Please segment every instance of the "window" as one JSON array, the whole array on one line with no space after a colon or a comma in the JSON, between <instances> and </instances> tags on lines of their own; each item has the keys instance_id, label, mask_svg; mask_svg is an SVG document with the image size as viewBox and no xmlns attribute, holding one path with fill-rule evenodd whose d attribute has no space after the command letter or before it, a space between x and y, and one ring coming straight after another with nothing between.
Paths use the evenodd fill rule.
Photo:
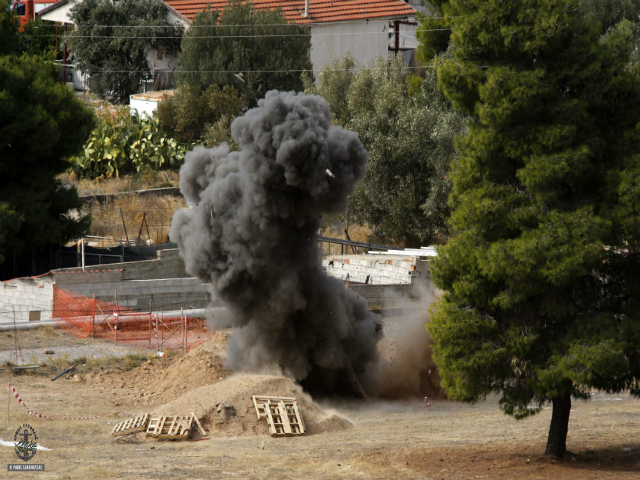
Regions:
<instances>
[{"instance_id":1,"label":"window","mask_svg":"<svg viewBox=\"0 0 640 480\"><path fill-rule=\"evenodd\" d=\"M18 3L16 7L16 15L19 16L25 16L26 12L26 7L24 3Z\"/></svg>"}]
</instances>

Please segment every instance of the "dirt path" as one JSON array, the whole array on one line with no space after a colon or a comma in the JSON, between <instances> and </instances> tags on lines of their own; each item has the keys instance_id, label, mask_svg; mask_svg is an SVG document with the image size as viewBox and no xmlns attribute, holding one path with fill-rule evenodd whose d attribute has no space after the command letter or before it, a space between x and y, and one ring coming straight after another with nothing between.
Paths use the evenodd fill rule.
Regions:
<instances>
[{"instance_id":1,"label":"dirt path","mask_svg":"<svg viewBox=\"0 0 640 480\"><path fill-rule=\"evenodd\" d=\"M8 441L20 424L29 423L37 432L40 443L53 451L38 453L30 463L45 463L45 472L37 474L37 478L76 479L92 478L163 479L186 478L269 479L371 479L582 478L640 479L640 402L625 395L598 395L589 402L576 401L572 410L568 446L574 457L559 461L542 456L551 412L548 408L535 417L517 422L501 413L495 399L471 406L445 401L433 401L433 408L426 408L420 401L361 403L350 402L323 406L336 409L355 424L355 429L335 433L283 439L264 437L215 438L196 442L158 442L140 437L133 443L115 443L109 432L113 425L124 417L113 416L89 421L50 421L31 417L13 399L7 421L7 395L0 411L0 437ZM64 378L53 383L46 377L24 375L11 378L27 405L43 414L86 415L117 411L139 413L150 411L154 400L139 397L136 385L139 375L136 371L122 375L127 395L117 393L117 407L111 388L102 384L75 383ZM19 462L11 448L0 447L0 465ZM264 440L265 450L258 448Z\"/></svg>"}]
</instances>

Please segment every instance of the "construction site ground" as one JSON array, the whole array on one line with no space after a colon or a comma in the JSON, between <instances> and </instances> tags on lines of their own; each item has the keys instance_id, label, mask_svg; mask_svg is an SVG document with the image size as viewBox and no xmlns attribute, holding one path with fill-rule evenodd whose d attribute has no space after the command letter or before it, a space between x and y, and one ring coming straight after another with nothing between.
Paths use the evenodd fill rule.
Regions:
<instances>
[{"instance_id":1,"label":"construction site ground","mask_svg":"<svg viewBox=\"0 0 640 480\"><path fill-rule=\"evenodd\" d=\"M551 412L548 408L532 418L516 421L499 410L497 397L472 406L444 400L434 400L430 409L418 398L399 401L324 401L319 403L326 410L333 409L353 423L353 427L319 434L275 439L266 434L230 437L212 435L208 441L159 441L145 438L143 434L114 438L109 434L113 426L127 417L112 412L147 413L204 385L225 381L232 373L224 368L224 361L211 349L200 349L166 358L155 358L127 371L106 364L51 382L49 374L3 374L5 382L11 381L28 407L43 415L108 416L91 420L50 420L30 417L25 409L6 393L0 418L0 438L11 441L18 426L28 423L36 430L39 443L52 451L39 451L30 463L44 463L45 472L28 474L30 478L83 479L88 478L163 479L189 478L200 479L475 479L479 478L634 479L640 476L640 402L625 394L617 395L595 394L590 402L574 401L568 439L569 454L564 460L543 456ZM21 463L11 447L0 447L1 463Z\"/></svg>"}]
</instances>

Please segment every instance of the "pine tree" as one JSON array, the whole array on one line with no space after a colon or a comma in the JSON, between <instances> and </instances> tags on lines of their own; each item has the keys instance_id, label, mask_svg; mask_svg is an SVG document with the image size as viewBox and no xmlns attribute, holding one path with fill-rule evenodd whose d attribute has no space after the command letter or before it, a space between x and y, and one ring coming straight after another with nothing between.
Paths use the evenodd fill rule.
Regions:
<instances>
[{"instance_id":1,"label":"pine tree","mask_svg":"<svg viewBox=\"0 0 640 480\"><path fill-rule=\"evenodd\" d=\"M0 55L7 55L17 53L20 46L19 21L11 7L13 2L10 0L0 0Z\"/></svg>"},{"instance_id":2,"label":"pine tree","mask_svg":"<svg viewBox=\"0 0 640 480\"><path fill-rule=\"evenodd\" d=\"M22 253L79 237L89 226L91 218L74 215L83 206L75 188L65 189L56 177L69 168L68 157L79 152L93 127L93 113L76 98L73 91L57 82L59 69L50 62L38 57L23 56L19 58L12 56L0 56L0 264L9 255Z\"/></svg>"},{"instance_id":3,"label":"pine tree","mask_svg":"<svg viewBox=\"0 0 640 480\"><path fill-rule=\"evenodd\" d=\"M456 143L461 157L452 164L452 239L441 249L432 269L434 282L447 293L435 304L428 328L435 342L434 355L449 397L474 403L491 392L501 392L500 406L506 413L522 419L539 411L544 404L552 402L552 416L546 454L564 455L572 397L587 400L591 388L614 392L626 390L640 397L640 254L640 84L636 68L628 65L630 24L621 23L600 39L600 25L582 20L577 0L451 0L442 10L454 19L451 35L453 59L438 62L439 85L458 110L473 118L467 135Z\"/></svg>"}]
</instances>

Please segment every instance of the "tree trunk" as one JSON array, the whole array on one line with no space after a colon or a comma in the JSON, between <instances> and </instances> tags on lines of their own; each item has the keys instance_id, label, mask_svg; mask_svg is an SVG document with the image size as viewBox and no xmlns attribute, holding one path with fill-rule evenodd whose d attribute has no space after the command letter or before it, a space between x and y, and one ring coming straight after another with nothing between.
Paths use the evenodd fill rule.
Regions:
<instances>
[{"instance_id":1,"label":"tree trunk","mask_svg":"<svg viewBox=\"0 0 640 480\"><path fill-rule=\"evenodd\" d=\"M571 407L571 395L552 397L552 416L546 448L545 455L555 455L561 458L566 452L566 439L568 430L568 426Z\"/></svg>"}]
</instances>

